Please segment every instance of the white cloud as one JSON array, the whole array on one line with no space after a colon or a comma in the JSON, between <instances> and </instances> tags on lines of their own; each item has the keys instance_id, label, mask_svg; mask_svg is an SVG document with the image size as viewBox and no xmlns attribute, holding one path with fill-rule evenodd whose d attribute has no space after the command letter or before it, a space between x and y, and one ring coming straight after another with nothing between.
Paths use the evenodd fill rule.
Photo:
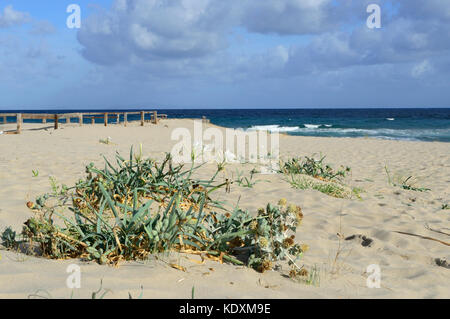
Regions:
<instances>
[{"instance_id":1,"label":"white cloud","mask_svg":"<svg viewBox=\"0 0 450 319\"><path fill-rule=\"evenodd\" d=\"M209 74L225 69L242 74L244 70L258 74L265 62L270 74L299 75L325 71L360 65L410 63L419 62L431 55L441 55L450 49L450 21L432 20L433 14L443 18L447 15L437 11L437 0L431 0L434 8L427 11L428 16L420 18L413 16L412 6L423 8L422 2L399 0L400 10L391 12L392 18L385 11L381 30L369 30L365 24L367 3L376 2L386 8L390 0L363 0L359 1L345 0L336 1L332 0L175 0L171 1L157 0L116 0L109 11L89 17L78 34L79 41L83 47L83 56L90 61L102 65L117 65L134 67L140 64L145 71L160 72L160 76L175 75L178 70L182 75L205 72ZM225 58L225 62L233 64L224 67L224 57L228 54L228 37L237 27L241 27L252 33L265 34L278 34L281 40L284 35L311 35L309 43L290 47L279 44L272 49L249 56ZM445 12L450 5L445 5L440 9Z\"/></svg>"},{"instance_id":2,"label":"white cloud","mask_svg":"<svg viewBox=\"0 0 450 319\"><path fill-rule=\"evenodd\" d=\"M433 71L433 67L429 61L430 60L425 60L415 65L414 65L411 71L411 75L415 78L419 78L423 76L425 74L429 73Z\"/></svg>"},{"instance_id":3,"label":"white cloud","mask_svg":"<svg viewBox=\"0 0 450 319\"><path fill-rule=\"evenodd\" d=\"M227 6L216 0L186 0L164 1L154 0L150 1L142 0L127 1L123 0L117 0L109 12L88 18L78 33L78 40L84 47L83 56L89 60L101 64L114 64L120 61L130 61L137 57L147 61L164 58L181 59L201 57L224 49L227 45L226 34L221 22L225 18Z\"/></svg>"},{"instance_id":4,"label":"white cloud","mask_svg":"<svg viewBox=\"0 0 450 319\"><path fill-rule=\"evenodd\" d=\"M331 30L336 27L335 20L333 16L333 0L243 0L242 11L241 24L251 32L266 33L289 34L313 34Z\"/></svg>"},{"instance_id":5,"label":"white cloud","mask_svg":"<svg viewBox=\"0 0 450 319\"><path fill-rule=\"evenodd\" d=\"M5 28L24 24L30 21L30 17L28 13L14 10L13 6L12 5L8 5L3 9L3 13L0 13L0 28Z\"/></svg>"}]
</instances>

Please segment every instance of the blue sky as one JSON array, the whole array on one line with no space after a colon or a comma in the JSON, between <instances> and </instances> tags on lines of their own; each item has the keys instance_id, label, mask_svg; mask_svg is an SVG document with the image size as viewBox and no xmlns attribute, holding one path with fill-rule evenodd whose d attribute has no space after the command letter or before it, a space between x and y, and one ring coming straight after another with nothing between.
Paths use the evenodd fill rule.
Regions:
<instances>
[{"instance_id":1,"label":"blue sky","mask_svg":"<svg viewBox=\"0 0 450 319\"><path fill-rule=\"evenodd\" d=\"M440 0L228 0L60 0L56 1L2 0L0 4L0 109L157 107L170 108L224 108L231 107L260 108L393 107L450 107L450 1ZM366 7L375 2L381 7L383 26L379 29L368 29ZM68 29L66 7L74 3L81 7L81 29Z\"/></svg>"}]
</instances>

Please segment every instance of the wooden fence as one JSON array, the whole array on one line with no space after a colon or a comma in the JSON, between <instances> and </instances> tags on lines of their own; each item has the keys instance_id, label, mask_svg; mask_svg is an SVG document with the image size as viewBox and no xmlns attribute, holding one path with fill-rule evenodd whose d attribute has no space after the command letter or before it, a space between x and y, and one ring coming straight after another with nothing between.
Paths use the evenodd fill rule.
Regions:
<instances>
[{"instance_id":1,"label":"wooden fence","mask_svg":"<svg viewBox=\"0 0 450 319\"><path fill-rule=\"evenodd\" d=\"M129 115L140 115L140 125L143 126L145 122L150 122L157 125L160 119L167 119L167 114L158 114L157 111L140 111L138 112L116 112L94 113L65 113L53 114L35 113L37 114L29 113L0 113L0 119L5 125L7 122L7 118L12 117L16 119L17 127L16 133L20 135L25 119L42 120L42 123L47 123L47 120L53 120L55 129L58 129L60 124L63 124L59 121L66 119L66 123L71 123L71 119L76 119L81 127L84 123L84 119L90 119L90 124L95 124L95 119L103 119L104 126L107 126L110 119L116 119L116 124L120 124L122 118L123 126L127 126ZM150 114L150 121L145 119L145 114Z\"/></svg>"}]
</instances>

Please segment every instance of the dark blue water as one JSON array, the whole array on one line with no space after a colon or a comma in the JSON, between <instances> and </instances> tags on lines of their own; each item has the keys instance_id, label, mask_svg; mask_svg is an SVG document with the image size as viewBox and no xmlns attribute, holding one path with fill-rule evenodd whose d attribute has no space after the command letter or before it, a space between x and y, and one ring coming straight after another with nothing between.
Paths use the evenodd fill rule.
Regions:
<instances>
[{"instance_id":1,"label":"dark blue water","mask_svg":"<svg viewBox=\"0 0 450 319\"><path fill-rule=\"evenodd\" d=\"M434 141L450 142L450 109L445 107L440 109L259 109L249 109L195 110L191 109L181 110L159 110L158 112L166 114L171 118L200 118L205 115L213 124L232 128L255 129L264 129L283 132L293 135L335 137L369 137L387 139ZM29 111L33 113L49 113L54 111ZM139 116L130 116L130 120L139 120ZM65 110L62 112L80 112L76 110ZM102 123L102 118L96 121ZM96 112L96 110L89 110L89 112ZM113 123L115 118L109 119Z\"/></svg>"}]
</instances>

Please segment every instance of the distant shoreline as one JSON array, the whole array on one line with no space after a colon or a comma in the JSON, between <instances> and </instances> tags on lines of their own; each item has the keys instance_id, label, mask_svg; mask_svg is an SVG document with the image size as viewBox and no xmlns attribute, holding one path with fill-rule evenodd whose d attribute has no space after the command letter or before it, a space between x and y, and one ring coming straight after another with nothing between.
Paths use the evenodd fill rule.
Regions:
<instances>
[{"instance_id":1,"label":"distant shoreline","mask_svg":"<svg viewBox=\"0 0 450 319\"><path fill-rule=\"evenodd\" d=\"M167 114L168 118L187 119L199 119L205 117L218 126L237 129L252 130L260 128L286 133L290 135L329 137L370 137L382 139L450 142L450 108L431 108L361 109L181 109L152 109L147 110L155 110L161 113ZM45 110L25 111L29 113L77 113L108 112L113 113L126 111L117 109L118 110ZM139 120L136 115L130 117L130 121ZM127 112L134 112L130 108ZM95 121L100 124L101 119Z\"/></svg>"},{"instance_id":2,"label":"distant shoreline","mask_svg":"<svg viewBox=\"0 0 450 319\"><path fill-rule=\"evenodd\" d=\"M291 134L288 132L282 132L277 132L282 136L296 138L314 138L322 140L332 139L341 140L367 140L378 141L406 143L442 143L447 144L450 142L442 141L425 141L419 140L397 139L391 139L368 136L316 136L312 135L308 136ZM46 131L54 131L53 124L51 121L45 123L27 122L21 132ZM69 128L77 130L94 129L103 129L103 123L99 122L94 125L90 124L86 124L81 127L77 123L71 122L73 123L60 123L60 127L59 130ZM172 123L175 121L187 122L188 121L201 120L196 118L168 118L170 119L161 120L161 123L157 125L147 123L143 128L156 127L166 124L163 123ZM12 134L11 131L15 130L16 124L14 123L9 123L5 125L0 122L0 132L5 135ZM113 129L124 128L123 124L109 123L108 129L112 128ZM130 121L128 124L129 127L136 127L140 126L139 121ZM220 129L227 129L228 127L221 126L214 123L207 124ZM275 133L270 131L267 130L268 133Z\"/></svg>"}]
</instances>

